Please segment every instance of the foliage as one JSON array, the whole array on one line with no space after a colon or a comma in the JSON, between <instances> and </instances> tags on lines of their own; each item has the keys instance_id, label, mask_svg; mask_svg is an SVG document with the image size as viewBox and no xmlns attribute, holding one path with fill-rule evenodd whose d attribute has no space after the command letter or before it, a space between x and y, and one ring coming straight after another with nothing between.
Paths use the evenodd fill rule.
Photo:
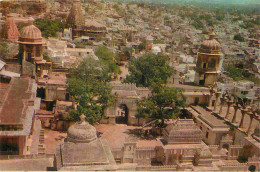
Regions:
<instances>
[{"instance_id":1,"label":"foliage","mask_svg":"<svg viewBox=\"0 0 260 172\"><path fill-rule=\"evenodd\" d=\"M131 58L134 51L132 47L125 47L123 50L124 55L126 56L128 60Z\"/></svg>"},{"instance_id":2,"label":"foliage","mask_svg":"<svg viewBox=\"0 0 260 172\"><path fill-rule=\"evenodd\" d=\"M249 75L245 72L243 72L232 65L229 65L224 68L225 70L226 71L227 71L229 76L234 80L236 81L244 79L250 81L254 82L256 85L260 85L260 79L252 75L251 76L247 76Z\"/></svg>"},{"instance_id":3,"label":"foliage","mask_svg":"<svg viewBox=\"0 0 260 172\"><path fill-rule=\"evenodd\" d=\"M154 54L146 54L136 59L132 59L129 63L129 67L128 68L130 75L127 75L125 82L136 83L137 86L149 87L155 84L164 84L166 83L168 78L172 75L174 71L173 67L169 66L169 59L165 56L161 54L156 55Z\"/></svg>"},{"instance_id":4,"label":"foliage","mask_svg":"<svg viewBox=\"0 0 260 172\"><path fill-rule=\"evenodd\" d=\"M232 65L227 65L229 66L225 67L225 71L227 71L229 75L232 79L236 81L240 80L243 76L241 71L236 68Z\"/></svg>"},{"instance_id":5,"label":"foliage","mask_svg":"<svg viewBox=\"0 0 260 172\"><path fill-rule=\"evenodd\" d=\"M157 122L157 126L162 127L164 127L165 121L165 120L170 119L174 119L178 117L178 116L181 112L181 108L185 106L185 100L183 95L182 94L182 90L174 88L170 88L165 86L160 85L156 85L156 86L152 88L152 95L149 97L145 97L138 101L137 100L138 112L137 117L140 118L147 118L158 121Z\"/></svg>"},{"instance_id":6,"label":"foliage","mask_svg":"<svg viewBox=\"0 0 260 172\"><path fill-rule=\"evenodd\" d=\"M8 44L5 42L0 40L0 58L5 58L9 55L8 51L9 53L8 48Z\"/></svg>"},{"instance_id":7,"label":"foliage","mask_svg":"<svg viewBox=\"0 0 260 172\"><path fill-rule=\"evenodd\" d=\"M19 22L17 26L17 27L20 32L22 28L29 25L28 23L20 22Z\"/></svg>"},{"instance_id":8,"label":"foliage","mask_svg":"<svg viewBox=\"0 0 260 172\"><path fill-rule=\"evenodd\" d=\"M141 51L145 49L145 43L141 42L143 43L141 43L138 45L138 49Z\"/></svg>"},{"instance_id":9,"label":"foliage","mask_svg":"<svg viewBox=\"0 0 260 172\"><path fill-rule=\"evenodd\" d=\"M121 73L121 72L120 68L116 65L116 61L117 55L108 49L106 46L102 45L102 46L97 47L96 51L95 49L95 54L99 59L102 64L105 65L108 70L108 72L113 73Z\"/></svg>"},{"instance_id":10,"label":"foliage","mask_svg":"<svg viewBox=\"0 0 260 172\"><path fill-rule=\"evenodd\" d=\"M35 22L36 26L41 30L42 34L42 36L47 38L50 37L55 37L57 36L57 32L62 32L64 28L64 23L61 22L57 20L43 19L37 19Z\"/></svg>"},{"instance_id":11,"label":"foliage","mask_svg":"<svg viewBox=\"0 0 260 172\"><path fill-rule=\"evenodd\" d=\"M202 20L197 19L193 21L192 24L196 29L203 29L204 28L204 24L200 21Z\"/></svg>"},{"instance_id":12,"label":"foliage","mask_svg":"<svg viewBox=\"0 0 260 172\"><path fill-rule=\"evenodd\" d=\"M241 34L237 33L239 34L234 35L234 40L239 40L237 41L244 42L245 41Z\"/></svg>"},{"instance_id":13,"label":"foliage","mask_svg":"<svg viewBox=\"0 0 260 172\"><path fill-rule=\"evenodd\" d=\"M47 52L46 51L43 55L43 59L47 61L47 62L51 62L51 60Z\"/></svg>"},{"instance_id":14,"label":"foliage","mask_svg":"<svg viewBox=\"0 0 260 172\"><path fill-rule=\"evenodd\" d=\"M70 113L71 118L76 121L79 120L79 115L84 114L88 122L92 124L101 120L104 115L104 111L106 107L110 106L114 101L114 97L111 93L112 89L110 85L108 84L109 78L107 70L99 62L92 59L83 59L78 66L71 69L69 73L70 74L67 83L67 90L75 103L78 105L76 110L71 110Z\"/></svg>"}]
</instances>

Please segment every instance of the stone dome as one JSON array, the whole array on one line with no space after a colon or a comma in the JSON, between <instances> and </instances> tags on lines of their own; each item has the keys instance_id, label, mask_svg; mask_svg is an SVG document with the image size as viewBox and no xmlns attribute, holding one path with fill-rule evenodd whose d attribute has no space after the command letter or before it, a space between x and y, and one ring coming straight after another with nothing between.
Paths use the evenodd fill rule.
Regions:
<instances>
[{"instance_id":1,"label":"stone dome","mask_svg":"<svg viewBox=\"0 0 260 172\"><path fill-rule=\"evenodd\" d=\"M221 50L221 46L219 42L215 39L215 35L216 34L212 33L209 35L209 39L208 40L204 40L201 45L200 52L205 53L219 53Z\"/></svg>"},{"instance_id":2,"label":"stone dome","mask_svg":"<svg viewBox=\"0 0 260 172\"><path fill-rule=\"evenodd\" d=\"M35 26L32 24L30 24L30 25L23 28L21 32L21 36L20 37L24 39L33 39L31 40L38 39L42 39L42 35L40 30Z\"/></svg>"},{"instance_id":3,"label":"stone dome","mask_svg":"<svg viewBox=\"0 0 260 172\"><path fill-rule=\"evenodd\" d=\"M80 143L88 143L97 139L97 136L95 127L91 125L87 122L85 120L85 115L81 115L80 118L81 118L81 122L79 122L73 125L68 129L68 134L67 132L68 138L67 136L67 141L71 142Z\"/></svg>"}]
</instances>

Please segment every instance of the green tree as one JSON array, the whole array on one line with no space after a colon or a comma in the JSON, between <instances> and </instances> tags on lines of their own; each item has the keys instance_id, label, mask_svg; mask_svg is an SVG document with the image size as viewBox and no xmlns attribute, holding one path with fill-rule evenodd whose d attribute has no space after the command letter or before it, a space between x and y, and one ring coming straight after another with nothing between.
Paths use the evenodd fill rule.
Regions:
<instances>
[{"instance_id":1,"label":"green tree","mask_svg":"<svg viewBox=\"0 0 260 172\"><path fill-rule=\"evenodd\" d=\"M76 67L72 68L69 73L69 77L67 83L67 89L73 101L78 105L76 110L70 110L70 118L76 121L79 120L79 115L84 114L88 122L92 124L101 120L104 116L104 112L105 108L109 106L114 102L115 98L111 93L112 89L108 82L109 80L109 76L107 70L99 62L92 59L85 59Z\"/></svg>"},{"instance_id":2,"label":"green tree","mask_svg":"<svg viewBox=\"0 0 260 172\"><path fill-rule=\"evenodd\" d=\"M182 90L174 88L170 88L159 84L152 88L152 92L151 96L142 98L141 100L137 101L138 113L136 117L139 118L147 118L153 120L155 120L156 127L162 128L165 127L165 120L170 119L175 119L181 114L181 110L185 105L185 99L182 93Z\"/></svg>"},{"instance_id":3,"label":"green tree","mask_svg":"<svg viewBox=\"0 0 260 172\"><path fill-rule=\"evenodd\" d=\"M229 66L225 67L225 71L227 71L229 76L234 80L237 81L243 78L242 72L236 68L232 65L227 65Z\"/></svg>"},{"instance_id":4,"label":"green tree","mask_svg":"<svg viewBox=\"0 0 260 172\"><path fill-rule=\"evenodd\" d=\"M35 21L35 25L41 30L43 37L47 37L45 38L51 37L55 37L57 36L57 32L62 32L64 28L64 24L61 22L57 20L43 19L38 19Z\"/></svg>"},{"instance_id":5,"label":"green tree","mask_svg":"<svg viewBox=\"0 0 260 172\"><path fill-rule=\"evenodd\" d=\"M98 47L97 48L95 51L95 55L99 58L100 62L104 64L110 73L119 73L121 72L119 67L116 64L116 58L117 58L116 54L109 50L106 46L103 45Z\"/></svg>"},{"instance_id":6,"label":"green tree","mask_svg":"<svg viewBox=\"0 0 260 172\"><path fill-rule=\"evenodd\" d=\"M245 41L241 34L238 34L234 35L234 40L239 40L237 41L244 42Z\"/></svg>"},{"instance_id":7,"label":"green tree","mask_svg":"<svg viewBox=\"0 0 260 172\"><path fill-rule=\"evenodd\" d=\"M169 59L165 56L161 54L156 55L154 54L145 54L145 55L136 59L131 59L129 63L129 67L128 68L130 75L127 75L125 82L134 83L138 86L148 87L153 85L156 84L164 84L166 83L168 78L172 75L174 71L173 67L169 66Z\"/></svg>"}]
</instances>

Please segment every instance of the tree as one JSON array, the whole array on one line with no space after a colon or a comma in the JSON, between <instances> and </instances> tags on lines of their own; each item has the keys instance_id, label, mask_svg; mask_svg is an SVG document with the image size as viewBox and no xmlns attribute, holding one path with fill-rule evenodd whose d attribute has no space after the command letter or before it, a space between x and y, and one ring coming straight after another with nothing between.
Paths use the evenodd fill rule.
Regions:
<instances>
[{"instance_id":1,"label":"tree","mask_svg":"<svg viewBox=\"0 0 260 172\"><path fill-rule=\"evenodd\" d=\"M99 59L102 64L106 66L106 67L110 73L119 73L121 72L120 68L116 65L116 54L109 50L106 46L103 45L96 48L98 49L95 50L95 54Z\"/></svg>"},{"instance_id":2,"label":"tree","mask_svg":"<svg viewBox=\"0 0 260 172\"><path fill-rule=\"evenodd\" d=\"M36 26L41 30L43 37L47 37L45 38L51 37L55 37L57 36L57 32L62 32L64 28L64 24L61 22L57 20L43 19L37 19L35 22Z\"/></svg>"},{"instance_id":3,"label":"tree","mask_svg":"<svg viewBox=\"0 0 260 172\"><path fill-rule=\"evenodd\" d=\"M237 41L244 42L245 41L241 34L238 34L234 35L234 40L239 40Z\"/></svg>"},{"instance_id":4,"label":"tree","mask_svg":"<svg viewBox=\"0 0 260 172\"><path fill-rule=\"evenodd\" d=\"M67 84L67 90L72 98L73 101L78 105L76 110L70 111L70 117L75 121L79 120L79 115L84 114L88 122L92 124L101 120L104 115L104 110L114 102L115 98L111 93L112 89L108 82L110 79L109 74L104 66L97 61L90 59L84 59L80 64L70 70L68 79Z\"/></svg>"},{"instance_id":5,"label":"tree","mask_svg":"<svg viewBox=\"0 0 260 172\"><path fill-rule=\"evenodd\" d=\"M138 101L137 100L138 113L136 117L139 118L146 118L157 121L156 122L156 126L161 128L165 127L165 120L170 119L176 119L181 112L181 110L185 105L185 99L183 95L182 94L182 90L174 88L170 88L165 86L160 85L156 85L156 86L152 88L152 93L150 97L145 97Z\"/></svg>"},{"instance_id":6,"label":"tree","mask_svg":"<svg viewBox=\"0 0 260 172\"><path fill-rule=\"evenodd\" d=\"M155 83L160 84L166 84L168 78L172 75L174 71L173 67L169 66L169 61L167 57L161 54L156 55L154 54L145 54L145 55L136 59L131 59L129 63L129 67L128 68L130 75L127 75L125 82L132 83L136 83L137 86L146 87L148 87L154 85Z\"/></svg>"}]
</instances>

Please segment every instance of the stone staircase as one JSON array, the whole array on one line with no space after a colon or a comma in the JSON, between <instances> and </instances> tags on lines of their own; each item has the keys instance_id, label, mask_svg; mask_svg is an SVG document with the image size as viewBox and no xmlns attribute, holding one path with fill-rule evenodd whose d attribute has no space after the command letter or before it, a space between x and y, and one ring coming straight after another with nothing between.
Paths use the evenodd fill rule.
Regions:
<instances>
[{"instance_id":1,"label":"stone staircase","mask_svg":"<svg viewBox=\"0 0 260 172\"><path fill-rule=\"evenodd\" d=\"M42 129L40 130L39 141L38 150L38 154L45 154L45 150L44 137L44 130Z\"/></svg>"}]
</instances>

